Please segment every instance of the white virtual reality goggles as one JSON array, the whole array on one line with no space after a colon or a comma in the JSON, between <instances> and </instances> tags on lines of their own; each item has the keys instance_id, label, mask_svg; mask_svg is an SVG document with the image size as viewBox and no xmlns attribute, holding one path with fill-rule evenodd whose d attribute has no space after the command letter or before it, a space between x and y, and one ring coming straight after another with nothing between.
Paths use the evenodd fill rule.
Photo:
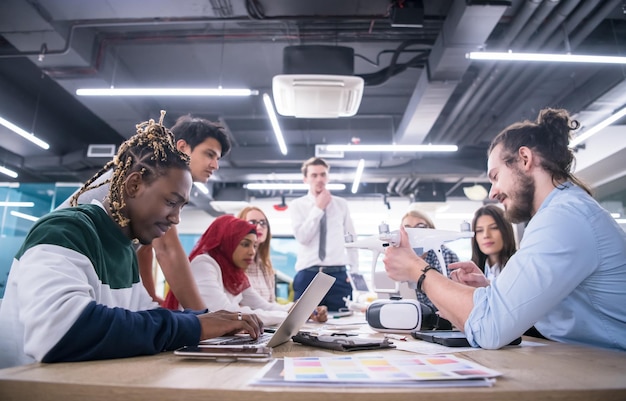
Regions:
<instances>
[{"instance_id":1,"label":"white virtual reality goggles","mask_svg":"<svg viewBox=\"0 0 626 401\"><path fill-rule=\"evenodd\" d=\"M441 329L451 329L450 323L444 319L440 319L434 308L430 306L411 299L387 299L374 301L367 309L366 314L366 319L370 327L374 330L379 332L400 333L409 333L420 330L428 330L436 328Z\"/></svg>"}]
</instances>

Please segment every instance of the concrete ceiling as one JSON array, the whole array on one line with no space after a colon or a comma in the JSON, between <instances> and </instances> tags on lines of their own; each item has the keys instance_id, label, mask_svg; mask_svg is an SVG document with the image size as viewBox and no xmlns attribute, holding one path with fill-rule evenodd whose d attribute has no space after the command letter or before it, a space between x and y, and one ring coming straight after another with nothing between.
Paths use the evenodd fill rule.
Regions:
<instances>
[{"instance_id":1,"label":"concrete ceiling","mask_svg":"<svg viewBox=\"0 0 626 401\"><path fill-rule=\"evenodd\" d=\"M359 194L429 197L436 190L451 197L460 194L463 186L485 182L486 146L505 125L524 119L534 119L542 107L565 107L588 126L624 105L625 66L598 65L513 64L468 61L464 53L478 49L616 55L626 55L626 23L623 0L401 1L378 0L312 1L276 0L145 1L5 0L0 5L0 116L34 133L52 145L44 151L0 126L0 163L20 173L17 182L83 182L105 163L107 159L86 157L89 144L118 144L134 133L134 124L158 116L161 109L167 110L166 123L171 126L178 116L189 113L218 121L226 127L235 145L215 178L210 197L235 201L251 196L276 196L276 192L250 193L242 189L243 183L276 180L300 183L299 167L304 159L315 155L316 145L358 142L362 144L456 144L461 149L455 154L346 153L342 159L330 159L332 179L350 184L359 158L367 162ZM320 45L343 46L354 49L354 74L366 79L363 100L355 117L332 119L279 118L289 153L280 153L260 96L244 98L88 98L75 96L76 89L90 87L244 87L271 94L272 77L283 72L283 49L295 45ZM621 164L618 175L612 168L594 166L593 183L608 196L622 190L626 154L622 151L608 159ZM395 27L390 16L421 5L424 13L422 27Z\"/></svg>"}]
</instances>

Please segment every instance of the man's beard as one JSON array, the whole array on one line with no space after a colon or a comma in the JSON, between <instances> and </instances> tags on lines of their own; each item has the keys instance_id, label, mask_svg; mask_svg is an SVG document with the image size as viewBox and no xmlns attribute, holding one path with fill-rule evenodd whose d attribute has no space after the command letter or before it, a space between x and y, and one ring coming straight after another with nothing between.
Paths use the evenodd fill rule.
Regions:
<instances>
[{"instance_id":1,"label":"man's beard","mask_svg":"<svg viewBox=\"0 0 626 401\"><path fill-rule=\"evenodd\" d=\"M532 218L533 204L536 188L535 182L533 178L522 173L520 169L515 169L517 190L513 191L510 197L511 202L509 204L508 208L505 209L505 215L510 222L515 224L527 222Z\"/></svg>"}]
</instances>

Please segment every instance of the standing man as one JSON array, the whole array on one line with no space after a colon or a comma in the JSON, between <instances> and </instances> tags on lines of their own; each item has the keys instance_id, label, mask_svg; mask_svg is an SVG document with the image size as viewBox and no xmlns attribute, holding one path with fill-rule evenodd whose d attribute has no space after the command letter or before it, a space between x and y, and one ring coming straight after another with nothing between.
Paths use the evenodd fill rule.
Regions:
<instances>
[{"instance_id":1,"label":"standing man","mask_svg":"<svg viewBox=\"0 0 626 401\"><path fill-rule=\"evenodd\" d=\"M137 249L137 253L142 281L150 296L159 304L163 304L163 299L155 293L155 285L152 275L152 261L153 249L160 266L171 289L185 309L202 310L206 307L200 295L191 271L187 255L180 241L176 227L172 225L162 237L155 239L151 244L143 245ZM191 157L189 165L194 182L206 183L215 171L219 169L219 160L230 151L231 145L229 139L221 127L205 119L186 115L179 117L170 131L174 134L176 149ZM111 173L109 172L98 179L93 188L81 194L78 199L74 199L75 194L58 207L60 208L81 204L89 204L94 199L102 202L110 190Z\"/></svg>"},{"instance_id":2,"label":"standing man","mask_svg":"<svg viewBox=\"0 0 626 401\"><path fill-rule=\"evenodd\" d=\"M486 348L500 348L532 328L550 340L626 351L626 234L608 212L593 199L588 188L572 174L573 152L568 146L572 130L579 128L579 122L571 120L566 110L543 109L536 120L513 124L497 135L490 145L488 156L488 176L492 184L489 197L504 204L507 219L513 223L528 222L518 251L511 257L498 277L489 286L478 288L462 284L467 281L466 275L483 274L472 262L458 264L451 280L441 275L415 254L409 245L406 231L402 227L400 246L387 248L384 263L388 274L393 280L414 282L418 291L425 293L439 310L440 315L464 331L471 345Z\"/></svg>"},{"instance_id":3,"label":"standing man","mask_svg":"<svg viewBox=\"0 0 626 401\"><path fill-rule=\"evenodd\" d=\"M345 306L344 297L350 297L352 293L352 288L347 275L346 264L353 269L358 269L358 255L355 249L347 250L344 245L344 237L347 233L355 235L355 231L346 200L332 195L326 187L330 167L324 159L313 157L304 162L301 170L304 176L303 181L309 184L310 188L307 195L293 200L290 205L293 231L299 246L296 264L296 274L293 281L294 295L294 300L298 299L317 273L322 271L336 278L335 282L320 304L326 305L329 311L336 311Z\"/></svg>"}]
</instances>

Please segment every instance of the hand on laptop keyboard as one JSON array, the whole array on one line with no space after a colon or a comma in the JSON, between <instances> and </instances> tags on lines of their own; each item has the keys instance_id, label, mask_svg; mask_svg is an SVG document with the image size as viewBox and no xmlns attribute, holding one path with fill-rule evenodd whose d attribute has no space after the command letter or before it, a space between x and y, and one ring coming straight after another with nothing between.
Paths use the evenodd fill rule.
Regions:
<instances>
[{"instance_id":1,"label":"hand on laptop keyboard","mask_svg":"<svg viewBox=\"0 0 626 401\"><path fill-rule=\"evenodd\" d=\"M237 312L221 311L214 312L197 315L201 325L201 339L203 340L243 331L250 334L251 337L256 338L260 337L263 332L263 322L254 314L249 314Z\"/></svg>"},{"instance_id":2,"label":"hand on laptop keyboard","mask_svg":"<svg viewBox=\"0 0 626 401\"><path fill-rule=\"evenodd\" d=\"M221 345L232 345L255 344L263 344L267 342L272 338L273 334L269 333L264 333L256 339L253 339L249 336L237 336L233 338L222 341L217 344Z\"/></svg>"}]
</instances>

